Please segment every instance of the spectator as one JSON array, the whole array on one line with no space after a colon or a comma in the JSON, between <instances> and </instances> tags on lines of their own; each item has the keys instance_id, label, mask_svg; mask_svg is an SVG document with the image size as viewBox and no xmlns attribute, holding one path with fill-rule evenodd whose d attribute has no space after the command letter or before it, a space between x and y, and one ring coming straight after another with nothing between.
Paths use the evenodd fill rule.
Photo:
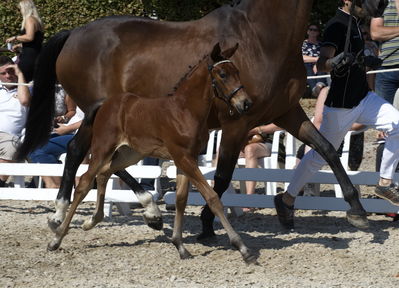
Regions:
<instances>
[{"instance_id":1,"label":"spectator","mask_svg":"<svg viewBox=\"0 0 399 288\"><path fill-rule=\"evenodd\" d=\"M397 9L397 4L399 7L399 0L389 0L389 2L381 18L372 18L370 26L371 35L372 39L381 42L379 58L383 60L381 69L399 68L399 17ZM399 87L399 71L394 72L384 73L379 73L376 75L375 84L376 93L387 101L392 104L393 102L396 91Z\"/></svg>"},{"instance_id":2,"label":"spectator","mask_svg":"<svg viewBox=\"0 0 399 288\"><path fill-rule=\"evenodd\" d=\"M60 155L67 152L67 146L69 142L74 136L77 130L80 126L84 117L84 113L77 107L76 114L66 124L62 123L57 123L51 136L47 144L33 151L29 156L31 162L36 163L60 163L59 160ZM61 177L51 177L45 176L43 180L47 188L58 188L60 184Z\"/></svg>"},{"instance_id":3,"label":"spectator","mask_svg":"<svg viewBox=\"0 0 399 288\"><path fill-rule=\"evenodd\" d=\"M318 73L316 63L319 57L320 53L320 44L319 40L320 32L318 25L312 24L308 26L307 35L307 39L304 40L302 47L303 61L304 59L305 67L307 72L307 76L311 76L322 75L322 73ZM325 87L327 85L327 81L324 79L308 79L307 82L312 93L312 97L317 97L318 93L319 93L321 88Z\"/></svg>"},{"instance_id":4,"label":"spectator","mask_svg":"<svg viewBox=\"0 0 399 288\"><path fill-rule=\"evenodd\" d=\"M383 60L381 69L399 68L399 13L398 15L399 0L390 0L382 16L378 18L372 18L370 26L371 35L372 39L381 42L381 48L380 59ZM392 104L394 100L396 91L399 87L399 71L398 72L378 73L375 78L375 89L376 93ZM377 137L379 145L377 149L376 162L376 171L380 170L382 154L385 145L384 137L385 137L383 133L378 133Z\"/></svg>"},{"instance_id":5,"label":"spectator","mask_svg":"<svg viewBox=\"0 0 399 288\"><path fill-rule=\"evenodd\" d=\"M43 32L43 25L37 10L33 1L29 0L23 0L19 2L20 11L22 15L23 19L21 26L21 31L20 35L12 36L6 40L7 43L11 43L22 42L22 51L19 57L18 65L20 69L23 73L27 82L29 82L33 79L33 75L35 63L36 59L40 52L42 45L44 33Z\"/></svg>"},{"instance_id":6,"label":"spectator","mask_svg":"<svg viewBox=\"0 0 399 288\"><path fill-rule=\"evenodd\" d=\"M0 163L8 163L12 162L26 122L27 112L31 96L29 88L27 86L19 85L8 85L5 83L26 83L24 76L16 64L7 56L0 56L0 79L1 83L0 90ZM0 175L0 187L4 187L9 176Z\"/></svg>"},{"instance_id":7,"label":"spectator","mask_svg":"<svg viewBox=\"0 0 399 288\"><path fill-rule=\"evenodd\" d=\"M331 20L327 23L324 35L324 40L317 65L320 71L330 72L332 79L331 86L324 106L323 119L320 129L321 134L337 149L354 122L374 127L379 130L384 131L387 135L385 149L383 155L379 181L376 186L375 193L380 197L388 200L395 205L399 205L399 193L396 186L392 183L392 178L399 159L399 111L373 92L369 91L364 64L356 62L354 55L358 55L364 48L364 42L361 36L356 18L350 15L352 0L342 0L342 6ZM292 180L286 192L275 196L275 205L280 223L287 228L292 229L294 225L294 206L295 198L304 185L325 163L321 156L312 149L303 158L296 169ZM352 21L352 26L348 54L344 52L348 22Z\"/></svg>"},{"instance_id":8,"label":"spectator","mask_svg":"<svg viewBox=\"0 0 399 288\"><path fill-rule=\"evenodd\" d=\"M271 151L273 138L273 132L277 131L282 129L273 124L269 124L256 127L250 130L248 134L249 138L248 142L242 150L239 157L245 158L245 168L258 168L258 160L261 158L268 157L271 155ZM246 194L255 194L256 181L246 181ZM248 208L244 208L243 211L248 212L253 209Z\"/></svg>"}]
</instances>

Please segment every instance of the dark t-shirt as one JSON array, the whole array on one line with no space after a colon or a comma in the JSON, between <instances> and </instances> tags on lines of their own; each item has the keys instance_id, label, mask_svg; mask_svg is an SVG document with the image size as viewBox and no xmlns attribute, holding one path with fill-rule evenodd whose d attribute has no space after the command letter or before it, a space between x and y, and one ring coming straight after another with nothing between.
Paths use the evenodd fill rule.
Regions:
<instances>
[{"instance_id":1,"label":"dark t-shirt","mask_svg":"<svg viewBox=\"0 0 399 288\"><path fill-rule=\"evenodd\" d=\"M363 66L355 64L350 68L348 72L343 75L336 75L331 71L331 77L332 81L328 96L325 102L325 106L340 108L352 108L358 105L362 99L366 96L369 90L366 76L366 72ZM324 33L324 38L321 47L330 46L333 46L336 50L335 56L344 51L348 24L350 15L339 9L336 14L327 24ZM364 42L359 28L356 19L353 18L350 38L349 51L350 52L356 55L363 55Z\"/></svg>"}]
</instances>

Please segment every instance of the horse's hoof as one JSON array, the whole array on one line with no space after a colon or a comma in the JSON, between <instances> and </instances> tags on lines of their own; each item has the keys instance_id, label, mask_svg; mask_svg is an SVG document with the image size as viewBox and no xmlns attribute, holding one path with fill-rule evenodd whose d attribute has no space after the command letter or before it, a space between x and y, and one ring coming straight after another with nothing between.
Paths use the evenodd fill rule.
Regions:
<instances>
[{"instance_id":1,"label":"horse's hoof","mask_svg":"<svg viewBox=\"0 0 399 288\"><path fill-rule=\"evenodd\" d=\"M204 230L201 234L197 236L197 240L200 241L204 241L209 240L215 237L216 237L216 235L213 229L212 230L208 229L210 230L206 229L208 230Z\"/></svg>"},{"instance_id":2,"label":"horse's hoof","mask_svg":"<svg viewBox=\"0 0 399 288\"><path fill-rule=\"evenodd\" d=\"M365 229L369 228L369 223L368 221L366 212L359 214L353 214L352 212L348 211L347 210L346 216L347 214L347 219L350 224L360 229Z\"/></svg>"},{"instance_id":3,"label":"horse's hoof","mask_svg":"<svg viewBox=\"0 0 399 288\"><path fill-rule=\"evenodd\" d=\"M56 234L57 229L61 224L62 222L61 221L49 218L48 219L48 226L54 234L55 232Z\"/></svg>"},{"instance_id":4,"label":"horse's hoof","mask_svg":"<svg viewBox=\"0 0 399 288\"><path fill-rule=\"evenodd\" d=\"M162 230L163 228L163 221L162 217L156 218L150 218L152 219L146 218L144 215L144 221L146 224L146 225L155 230Z\"/></svg>"},{"instance_id":5,"label":"horse's hoof","mask_svg":"<svg viewBox=\"0 0 399 288\"><path fill-rule=\"evenodd\" d=\"M56 241L53 241L49 243L47 247L48 252L49 251L53 251L57 250L60 246L60 243Z\"/></svg>"}]
</instances>

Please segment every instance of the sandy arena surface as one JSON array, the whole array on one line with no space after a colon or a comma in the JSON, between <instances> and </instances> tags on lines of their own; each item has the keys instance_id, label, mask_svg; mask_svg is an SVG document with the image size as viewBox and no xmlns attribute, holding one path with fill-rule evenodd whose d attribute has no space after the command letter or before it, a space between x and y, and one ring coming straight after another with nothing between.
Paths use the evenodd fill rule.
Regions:
<instances>
[{"instance_id":1,"label":"sandy arena surface","mask_svg":"<svg viewBox=\"0 0 399 288\"><path fill-rule=\"evenodd\" d=\"M246 265L237 251L232 249L224 230L216 224L218 237L209 243L198 243L195 236L200 232L199 207L187 207L184 234L186 246L194 258L180 261L177 251L170 241L172 233L174 212L165 210L165 205L161 204L164 217L164 231L155 231L144 225L140 208L132 209L132 216L120 216L115 209L113 219L104 221L90 231L83 231L79 226L94 212L94 203L85 203L81 205L73 221L71 229L63 241L60 249L54 252L46 251L47 244L53 236L47 225L47 217L53 213L54 206L52 202L20 201L0 201L0 287L399 287L399 281L399 228L399 223L383 215L369 215L370 228L362 232L348 225L343 212L297 211L295 232L284 233L280 227L274 209L261 209L230 220L233 226L249 247L259 254L258 265ZM363 162L360 170L374 170L374 146L370 144L374 134L369 131L366 138L366 149ZM370 193L372 187L362 187L362 193Z\"/></svg>"}]
</instances>

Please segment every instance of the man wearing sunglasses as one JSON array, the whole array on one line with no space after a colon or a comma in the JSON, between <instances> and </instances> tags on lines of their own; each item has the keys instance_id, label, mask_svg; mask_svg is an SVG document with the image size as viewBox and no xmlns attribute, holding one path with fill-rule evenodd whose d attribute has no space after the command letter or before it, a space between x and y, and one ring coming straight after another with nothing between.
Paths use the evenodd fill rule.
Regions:
<instances>
[{"instance_id":1,"label":"man wearing sunglasses","mask_svg":"<svg viewBox=\"0 0 399 288\"><path fill-rule=\"evenodd\" d=\"M25 126L26 118L31 96L28 86L16 85L16 83L22 84L26 83L23 74L10 58L6 56L0 56L0 163L6 163L13 162L13 158L16 152L17 147L22 134L22 131ZM4 187L8 176L0 175L0 187Z\"/></svg>"}]
</instances>

